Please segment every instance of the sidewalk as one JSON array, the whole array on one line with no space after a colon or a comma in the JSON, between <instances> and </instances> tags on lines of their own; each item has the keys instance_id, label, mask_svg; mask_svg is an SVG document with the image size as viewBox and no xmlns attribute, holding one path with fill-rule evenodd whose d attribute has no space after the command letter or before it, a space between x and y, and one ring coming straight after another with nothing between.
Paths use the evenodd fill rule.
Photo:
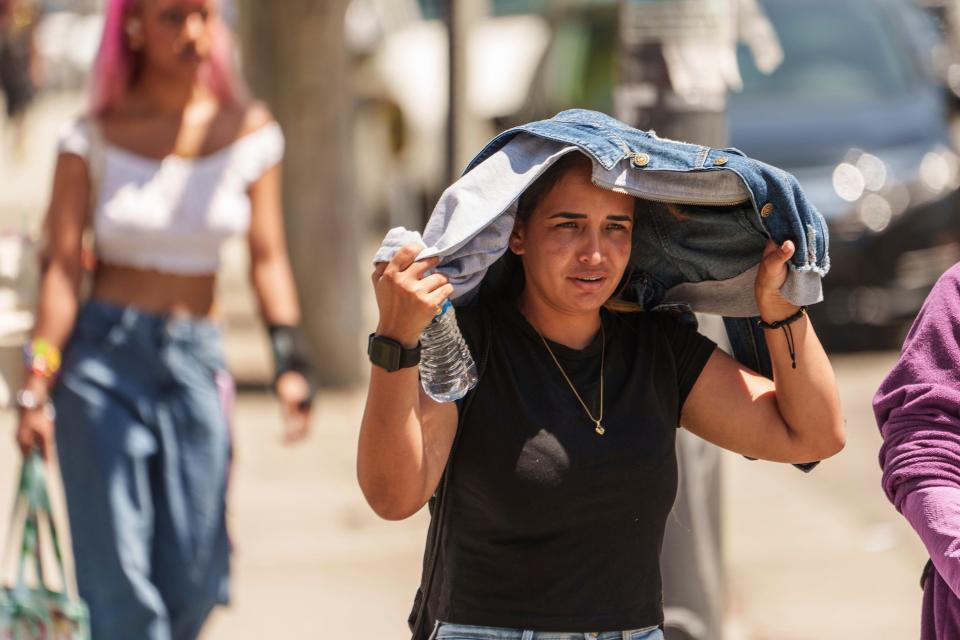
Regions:
<instances>
[{"instance_id":1,"label":"sidewalk","mask_svg":"<svg viewBox=\"0 0 960 640\"><path fill-rule=\"evenodd\" d=\"M236 549L234 592L236 606L217 615L208 629L207 640L250 640L268 638L404 638L406 617L420 576L420 555L428 523L425 512L403 523L381 522L365 504L355 480L354 459L362 396L359 392L324 394L320 400L312 437L300 447L286 449L279 442L278 410L267 396L242 397L238 418L236 474L230 504L230 520Z\"/></svg>"}]
</instances>

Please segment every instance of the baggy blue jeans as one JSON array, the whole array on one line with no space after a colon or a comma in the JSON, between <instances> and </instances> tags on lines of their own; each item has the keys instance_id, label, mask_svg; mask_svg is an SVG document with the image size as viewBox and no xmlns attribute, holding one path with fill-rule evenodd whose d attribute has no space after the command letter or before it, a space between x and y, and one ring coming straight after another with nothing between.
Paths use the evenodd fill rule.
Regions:
<instances>
[{"instance_id":1,"label":"baggy blue jeans","mask_svg":"<svg viewBox=\"0 0 960 640\"><path fill-rule=\"evenodd\" d=\"M540 632L529 630L512 629L440 623L434 637L438 640L663 640L663 631L657 627L627 631L573 633L567 632Z\"/></svg>"},{"instance_id":2,"label":"baggy blue jeans","mask_svg":"<svg viewBox=\"0 0 960 640\"><path fill-rule=\"evenodd\" d=\"M52 394L57 413L56 438L67 502L80 595L90 607L93 640L194 640L213 607L228 600L229 548L225 518L225 495L230 443L228 424L218 385L225 373L219 328L207 320L156 315L94 301L84 304L65 352L61 376Z\"/></svg>"}]
</instances>

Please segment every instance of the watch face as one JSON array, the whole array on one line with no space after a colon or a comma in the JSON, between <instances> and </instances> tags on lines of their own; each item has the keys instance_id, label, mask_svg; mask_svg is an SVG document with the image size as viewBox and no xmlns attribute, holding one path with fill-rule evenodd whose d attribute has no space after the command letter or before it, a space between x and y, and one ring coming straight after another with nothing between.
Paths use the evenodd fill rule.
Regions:
<instances>
[{"instance_id":1,"label":"watch face","mask_svg":"<svg viewBox=\"0 0 960 640\"><path fill-rule=\"evenodd\" d=\"M369 356L372 363L389 371L395 371L399 368L401 353L401 346L396 343L389 342L382 338L375 337L370 341Z\"/></svg>"}]
</instances>

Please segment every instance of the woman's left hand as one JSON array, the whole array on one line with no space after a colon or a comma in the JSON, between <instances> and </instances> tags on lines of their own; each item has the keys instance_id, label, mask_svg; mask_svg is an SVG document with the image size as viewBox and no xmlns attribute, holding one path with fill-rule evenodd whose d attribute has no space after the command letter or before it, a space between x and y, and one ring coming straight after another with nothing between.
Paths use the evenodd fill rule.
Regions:
<instances>
[{"instance_id":1,"label":"woman's left hand","mask_svg":"<svg viewBox=\"0 0 960 640\"><path fill-rule=\"evenodd\" d=\"M287 371L277 379L275 389L281 408L283 424L283 441L287 444L295 443L305 438L309 431L310 425L311 407L309 403L310 397L310 386L303 374L293 371Z\"/></svg>"},{"instance_id":2,"label":"woman's left hand","mask_svg":"<svg viewBox=\"0 0 960 640\"><path fill-rule=\"evenodd\" d=\"M779 246L768 239L758 271L755 283L755 294L761 318L767 322L771 322L784 319L796 313L799 308L784 298L781 292L781 288L786 281L789 269L788 262L795 252L795 245L789 239Z\"/></svg>"}]
</instances>

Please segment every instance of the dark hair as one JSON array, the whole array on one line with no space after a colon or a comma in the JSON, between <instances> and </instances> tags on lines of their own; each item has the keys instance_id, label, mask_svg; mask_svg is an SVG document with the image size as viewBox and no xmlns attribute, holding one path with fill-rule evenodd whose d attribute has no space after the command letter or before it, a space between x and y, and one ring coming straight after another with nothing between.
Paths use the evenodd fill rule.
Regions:
<instances>
[{"instance_id":1,"label":"dark hair","mask_svg":"<svg viewBox=\"0 0 960 640\"><path fill-rule=\"evenodd\" d=\"M589 158L581 152L576 151L567 153L555 162L528 187L521 195L518 201L516 219L523 222L527 222L543 199L547 196L566 174L577 169L592 171L592 164Z\"/></svg>"}]
</instances>

